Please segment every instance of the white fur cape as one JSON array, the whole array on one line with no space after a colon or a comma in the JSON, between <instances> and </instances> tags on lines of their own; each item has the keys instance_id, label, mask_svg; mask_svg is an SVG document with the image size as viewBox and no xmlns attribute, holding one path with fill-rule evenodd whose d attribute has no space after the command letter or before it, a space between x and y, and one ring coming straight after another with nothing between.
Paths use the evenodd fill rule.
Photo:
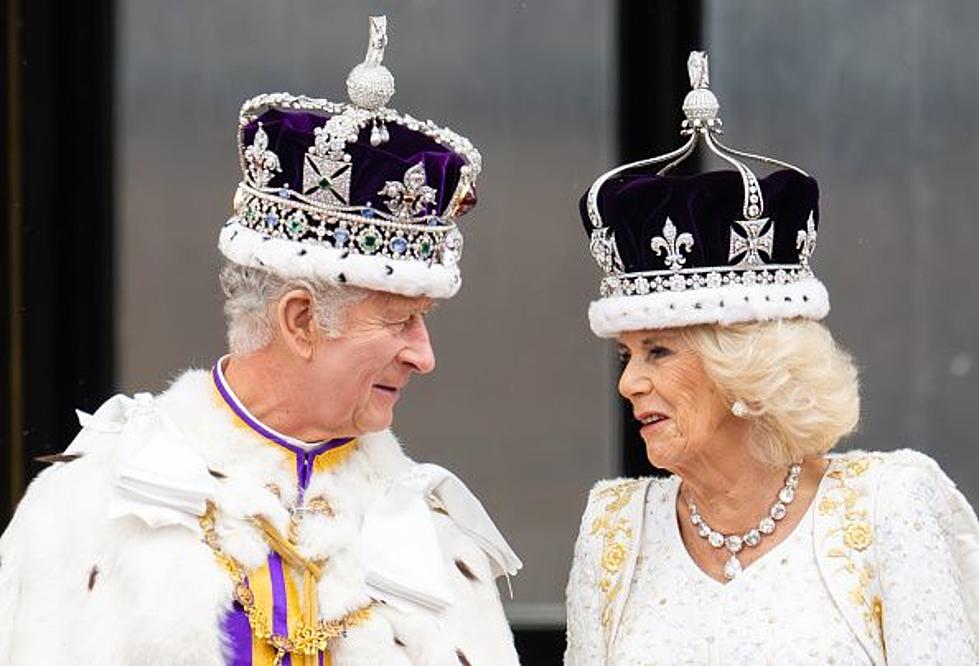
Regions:
<instances>
[{"instance_id":1,"label":"white fur cape","mask_svg":"<svg viewBox=\"0 0 979 666\"><path fill-rule=\"evenodd\" d=\"M218 506L217 532L225 551L250 569L262 565L269 549L248 518L261 513L284 532L289 512L268 488L274 484L283 497L296 497L296 469L282 464L282 453L236 425L216 398L207 372L190 370L157 399L114 398L92 417L82 416L84 428L65 453L81 456L47 469L32 482L0 544L0 665L81 663L90 666L222 666L227 662L221 622L232 603L232 582L203 541L195 516L207 498ZM433 491L425 499L439 509L424 511L437 538L436 576L450 592L451 603L439 612L389 596L365 623L332 646L333 666L507 666L519 663L494 580L498 571L520 567L506 543L487 534L486 523L465 524L483 508L458 497L467 494L457 486L443 498ZM368 585L369 566L363 535L364 519L400 478L415 475L424 467L408 459L390 432L362 436L356 449L340 466L314 474L304 497L327 499L334 515L307 514L300 529L298 547L307 558L329 561L318 587L319 615L324 619L338 618L378 597ZM129 470L140 464L151 475L157 462L167 469L165 489L119 493ZM167 417L166 428L151 419L136 436L124 436L148 405ZM389 550L412 558L414 543L391 543Z\"/></svg>"}]
</instances>

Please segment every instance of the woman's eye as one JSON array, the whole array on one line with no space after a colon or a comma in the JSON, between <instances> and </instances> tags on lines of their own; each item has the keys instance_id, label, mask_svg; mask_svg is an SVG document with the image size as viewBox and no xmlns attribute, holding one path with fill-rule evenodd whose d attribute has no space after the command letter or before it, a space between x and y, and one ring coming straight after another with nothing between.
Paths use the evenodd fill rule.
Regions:
<instances>
[{"instance_id":1,"label":"woman's eye","mask_svg":"<svg viewBox=\"0 0 979 666\"><path fill-rule=\"evenodd\" d=\"M656 359L663 358L668 356L672 354L672 350L662 346L657 346L650 348L648 352L649 358Z\"/></svg>"},{"instance_id":2,"label":"woman's eye","mask_svg":"<svg viewBox=\"0 0 979 666\"><path fill-rule=\"evenodd\" d=\"M630 358L630 354L627 350L621 349L617 351L617 356L620 363L625 364L629 362Z\"/></svg>"}]
</instances>

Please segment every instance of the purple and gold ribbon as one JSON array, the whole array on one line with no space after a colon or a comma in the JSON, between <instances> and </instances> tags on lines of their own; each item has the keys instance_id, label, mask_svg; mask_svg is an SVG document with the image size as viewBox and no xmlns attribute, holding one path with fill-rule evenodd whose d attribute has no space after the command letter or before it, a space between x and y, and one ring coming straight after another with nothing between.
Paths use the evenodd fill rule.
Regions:
<instances>
[{"instance_id":1,"label":"purple and gold ribbon","mask_svg":"<svg viewBox=\"0 0 979 666\"><path fill-rule=\"evenodd\" d=\"M354 438L337 438L310 446L269 428L250 413L233 392L223 374L224 357L213 366L211 373L215 388L222 402L232 413L237 425L254 433L263 441L274 445L295 459L297 482L297 506L302 504L305 492L314 473L330 469L342 463L357 446ZM283 565L282 556L273 550L268 556L266 564L249 573L248 581L258 607L271 609L272 631L279 635L289 635L301 617L299 599L302 594ZM276 652L264 641L255 639L246 614L239 604L235 602L224 618L223 629L228 649L228 666L274 666ZM292 656L285 655L282 666L293 666ZM321 652L316 660L319 666L329 663ZM314 599L307 599L306 604L315 603Z\"/></svg>"}]
</instances>

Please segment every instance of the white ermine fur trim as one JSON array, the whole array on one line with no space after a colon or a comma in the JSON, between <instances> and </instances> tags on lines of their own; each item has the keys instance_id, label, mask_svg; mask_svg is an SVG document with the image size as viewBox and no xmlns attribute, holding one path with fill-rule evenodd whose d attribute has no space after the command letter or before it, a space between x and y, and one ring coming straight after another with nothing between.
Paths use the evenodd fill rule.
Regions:
<instances>
[{"instance_id":1,"label":"white ermine fur trim","mask_svg":"<svg viewBox=\"0 0 979 666\"><path fill-rule=\"evenodd\" d=\"M809 278L792 284L780 285L732 285L711 289L704 288L674 292L659 292L653 294L602 298L592 302L589 308L589 318L592 331L599 337L612 338L623 332L650 329L674 328L699 324L729 324L799 317L820 320L829 312L829 298L825 287L817 278Z\"/></svg>"},{"instance_id":2,"label":"white ermine fur trim","mask_svg":"<svg viewBox=\"0 0 979 666\"><path fill-rule=\"evenodd\" d=\"M152 528L133 514L109 519L106 509L113 495L118 452L133 440L93 425L83 430L71 450L82 457L46 468L31 484L0 544L0 665L77 663L95 666L223 666L226 662L222 623L232 602L232 581L203 542L196 524ZM448 516L433 512L432 516L454 603L440 616L413 606L398 611L380 605L370 620L331 646L335 666L459 666L461 654L475 666L515 666L519 663L486 553ZM237 424L219 398L206 371L188 371L152 403L172 420L179 434L219 481L212 499L218 510L215 527L224 551L250 569L263 565L270 550L249 519L260 513L285 533L289 517L286 507L297 493L295 466L280 449ZM304 499L323 499L332 511L308 515L300 524L297 547L305 557L330 562L317 586L320 617L333 620L370 603L360 530L366 510L400 477L416 466L390 432L363 435L341 464L313 475Z\"/></svg>"},{"instance_id":3,"label":"white ermine fur trim","mask_svg":"<svg viewBox=\"0 0 979 666\"><path fill-rule=\"evenodd\" d=\"M269 238L240 224L233 217L220 231L219 248L226 258L238 264L271 270L280 276L321 280L331 284L347 284L377 291L395 293L411 297L424 296L445 300L455 295L461 285L459 266L429 265L419 260L395 260L382 256L370 256L349 252L344 259L344 251L280 238Z\"/></svg>"}]
</instances>

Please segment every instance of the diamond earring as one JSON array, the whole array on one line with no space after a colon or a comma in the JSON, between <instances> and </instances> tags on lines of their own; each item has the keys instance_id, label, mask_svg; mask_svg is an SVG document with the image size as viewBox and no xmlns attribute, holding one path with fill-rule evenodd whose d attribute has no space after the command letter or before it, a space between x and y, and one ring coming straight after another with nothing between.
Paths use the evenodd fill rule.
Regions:
<instances>
[{"instance_id":1,"label":"diamond earring","mask_svg":"<svg viewBox=\"0 0 979 666\"><path fill-rule=\"evenodd\" d=\"M748 416L749 412L748 407L744 401L738 399L733 402L730 409L733 415L739 418L744 418Z\"/></svg>"}]
</instances>

